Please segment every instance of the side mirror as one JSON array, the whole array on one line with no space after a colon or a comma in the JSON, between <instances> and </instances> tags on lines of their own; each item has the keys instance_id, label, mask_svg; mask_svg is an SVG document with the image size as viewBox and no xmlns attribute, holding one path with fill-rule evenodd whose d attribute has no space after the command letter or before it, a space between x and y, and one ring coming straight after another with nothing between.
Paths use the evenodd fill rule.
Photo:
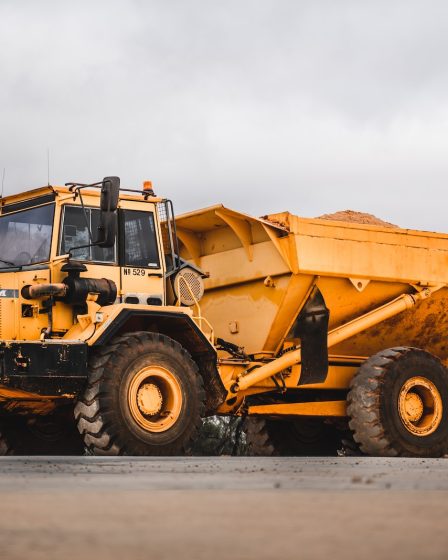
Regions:
<instances>
[{"instance_id":1,"label":"side mirror","mask_svg":"<svg viewBox=\"0 0 448 560\"><path fill-rule=\"evenodd\" d=\"M120 183L119 177L105 177L103 180L101 189L100 210L100 217L98 229L98 236L95 245L102 247L113 247L115 243L117 228L117 210L119 197Z\"/></svg>"},{"instance_id":2,"label":"side mirror","mask_svg":"<svg viewBox=\"0 0 448 560\"><path fill-rule=\"evenodd\" d=\"M101 197L100 206L102 211L116 211L118 205L120 186L120 178L112 176L113 177L105 177L103 180L101 190Z\"/></svg>"}]
</instances>

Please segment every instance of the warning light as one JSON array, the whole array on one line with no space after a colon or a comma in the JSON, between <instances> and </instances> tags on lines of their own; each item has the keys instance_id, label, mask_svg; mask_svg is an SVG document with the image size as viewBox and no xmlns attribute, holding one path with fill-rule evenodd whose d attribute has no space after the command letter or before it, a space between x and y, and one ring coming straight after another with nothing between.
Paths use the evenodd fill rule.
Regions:
<instances>
[{"instance_id":1,"label":"warning light","mask_svg":"<svg viewBox=\"0 0 448 560\"><path fill-rule=\"evenodd\" d=\"M154 195L154 193L152 183L151 181L144 181L143 184L143 191L144 191L150 195Z\"/></svg>"}]
</instances>

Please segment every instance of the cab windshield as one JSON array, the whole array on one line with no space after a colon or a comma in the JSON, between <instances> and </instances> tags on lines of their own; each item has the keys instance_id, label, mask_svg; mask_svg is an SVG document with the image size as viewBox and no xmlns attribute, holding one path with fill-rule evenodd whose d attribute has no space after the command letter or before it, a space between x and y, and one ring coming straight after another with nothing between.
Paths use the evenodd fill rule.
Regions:
<instances>
[{"instance_id":1,"label":"cab windshield","mask_svg":"<svg viewBox=\"0 0 448 560\"><path fill-rule=\"evenodd\" d=\"M54 204L49 204L38 207L0 216L0 268L9 268L15 266L21 266L48 261L50 257L51 240L54 212Z\"/></svg>"}]
</instances>

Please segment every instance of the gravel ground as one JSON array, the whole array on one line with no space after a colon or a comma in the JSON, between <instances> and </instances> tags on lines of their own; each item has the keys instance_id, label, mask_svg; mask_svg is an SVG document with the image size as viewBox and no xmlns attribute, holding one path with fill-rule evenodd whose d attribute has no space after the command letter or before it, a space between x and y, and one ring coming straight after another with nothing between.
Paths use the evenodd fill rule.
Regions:
<instances>
[{"instance_id":1,"label":"gravel ground","mask_svg":"<svg viewBox=\"0 0 448 560\"><path fill-rule=\"evenodd\" d=\"M0 457L1 508L0 513L0 557L4 560L94 559L98 560L133 559L193 559L197 560L276 559L341 558L374 559L406 558L447 559L448 552L448 459L310 458L106 458L86 457L72 458Z\"/></svg>"}]
</instances>

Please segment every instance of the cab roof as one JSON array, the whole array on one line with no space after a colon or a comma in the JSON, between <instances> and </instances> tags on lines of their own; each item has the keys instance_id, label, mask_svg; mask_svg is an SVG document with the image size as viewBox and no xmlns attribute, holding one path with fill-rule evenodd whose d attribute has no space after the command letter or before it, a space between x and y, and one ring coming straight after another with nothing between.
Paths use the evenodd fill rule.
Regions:
<instances>
[{"instance_id":1,"label":"cab roof","mask_svg":"<svg viewBox=\"0 0 448 560\"><path fill-rule=\"evenodd\" d=\"M68 195L72 192L69 187L65 186L51 185L41 187L6 196L0 199L0 208L7 206L18 204L22 202L40 198L53 196L55 198L59 195ZM120 198L130 200L141 201L143 196L136 192L134 193L128 193L125 191L120 193ZM82 193L86 195L98 197L100 196L100 189L93 189L84 189ZM154 196L147 197L153 202L157 202L162 200L161 198Z\"/></svg>"}]
</instances>

